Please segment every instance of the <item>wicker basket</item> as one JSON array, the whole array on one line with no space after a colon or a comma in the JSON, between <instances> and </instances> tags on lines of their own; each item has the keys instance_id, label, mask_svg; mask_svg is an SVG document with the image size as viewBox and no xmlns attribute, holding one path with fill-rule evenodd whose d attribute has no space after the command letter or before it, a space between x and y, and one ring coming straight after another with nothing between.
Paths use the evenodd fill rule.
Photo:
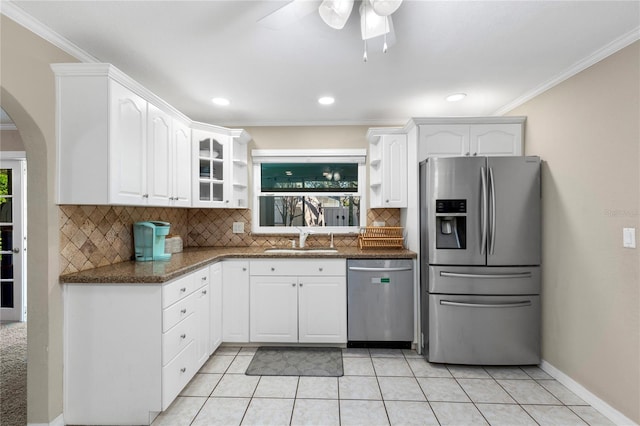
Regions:
<instances>
[{"instance_id":1,"label":"wicker basket","mask_svg":"<svg viewBox=\"0 0 640 426\"><path fill-rule=\"evenodd\" d=\"M402 249L404 246L403 231L403 227L362 227L358 239L360 249L391 249L389 248Z\"/></svg>"}]
</instances>

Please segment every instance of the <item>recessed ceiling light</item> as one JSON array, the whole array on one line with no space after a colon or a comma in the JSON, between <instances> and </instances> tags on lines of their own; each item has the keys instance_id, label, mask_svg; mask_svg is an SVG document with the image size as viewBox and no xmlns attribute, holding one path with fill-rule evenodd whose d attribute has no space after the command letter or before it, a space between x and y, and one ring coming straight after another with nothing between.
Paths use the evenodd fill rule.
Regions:
<instances>
[{"instance_id":1,"label":"recessed ceiling light","mask_svg":"<svg viewBox=\"0 0 640 426\"><path fill-rule=\"evenodd\" d=\"M467 96L465 93L457 93L447 96L445 99L450 102L454 102L459 101L463 99Z\"/></svg>"},{"instance_id":2,"label":"recessed ceiling light","mask_svg":"<svg viewBox=\"0 0 640 426\"><path fill-rule=\"evenodd\" d=\"M332 97L326 96L324 97L320 97L318 100L319 103L323 105L330 105L334 103L335 101L336 100Z\"/></svg>"},{"instance_id":3,"label":"recessed ceiling light","mask_svg":"<svg viewBox=\"0 0 640 426\"><path fill-rule=\"evenodd\" d=\"M231 103L230 102L228 99L220 97L217 97L212 99L212 102L217 105L222 106L227 106Z\"/></svg>"}]
</instances>

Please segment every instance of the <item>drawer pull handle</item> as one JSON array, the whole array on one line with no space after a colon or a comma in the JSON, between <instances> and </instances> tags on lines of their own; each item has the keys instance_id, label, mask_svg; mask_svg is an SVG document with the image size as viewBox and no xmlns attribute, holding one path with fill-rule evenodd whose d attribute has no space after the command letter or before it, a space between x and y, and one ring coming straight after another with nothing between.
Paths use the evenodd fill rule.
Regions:
<instances>
[{"instance_id":1,"label":"drawer pull handle","mask_svg":"<svg viewBox=\"0 0 640 426\"><path fill-rule=\"evenodd\" d=\"M181 334L180 337L181 339L185 339L186 338L186 334Z\"/></svg>"},{"instance_id":2,"label":"drawer pull handle","mask_svg":"<svg viewBox=\"0 0 640 426\"><path fill-rule=\"evenodd\" d=\"M186 368L184 367L180 369L181 374L182 373L185 373L186 372Z\"/></svg>"},{"instance_id":3,"label":"drawer pull handle","mask_svg":"<svg viewBox=\"0 0 640 426\"><path fill-rule=\"evenodd\" d=\"M186 292L186 287L184 287L180 289L180 292Z\"/></svg>"},{"instance_id":4,"label":"drawer pull handle","mask_svg":"<svg viewBox=\"0 0 640 426\"><path fill-rule=\"evenodd\" d=\"M185 314L187 311L186 307L185 309L184 307L180 312L183 314Z\"/></svg>"}]
</instances>

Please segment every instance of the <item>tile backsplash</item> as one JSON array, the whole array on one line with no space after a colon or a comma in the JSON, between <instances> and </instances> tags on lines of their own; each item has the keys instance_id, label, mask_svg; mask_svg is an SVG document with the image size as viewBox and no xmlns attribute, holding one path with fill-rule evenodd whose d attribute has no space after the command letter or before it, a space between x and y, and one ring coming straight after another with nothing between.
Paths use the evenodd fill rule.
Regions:
<instances>
[{"instance_id":1,"label":"tile backsplash","mask_svg":"<svg viewBox=\"0 0 640 426\"><path fill-rule=\"evenodd\" d=\"M70 273L129 260L133 257L133 222L149 220L163 220L171 223L170 234L182 236L185 247L228 246L251 246L262 247L287 245L292 236L274 235L255 235L251 233L251 211L247 209L202 209L102 206L72 206L59 206L60 220L60 274ZM384 221L386 226L400 226L400 209L370 209L367 213L367 225L372 226L374 221ZM336 247L357 246L357 235L334 235L334 243ZM310 235L307 241L309 247L326 247L329 243L329 235ZM245 226L245 234L232 234L232 222L243 222Z\"/></svg>"}]
</instances>

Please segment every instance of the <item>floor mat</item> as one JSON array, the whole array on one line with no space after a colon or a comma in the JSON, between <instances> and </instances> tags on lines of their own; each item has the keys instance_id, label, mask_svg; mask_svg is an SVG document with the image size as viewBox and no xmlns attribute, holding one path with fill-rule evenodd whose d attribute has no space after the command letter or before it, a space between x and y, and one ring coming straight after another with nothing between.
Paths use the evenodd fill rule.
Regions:
<instances>
[{"instance_id":1,"label":"floor mat","mask_svg":"<svg viewBox=\"0 0 640 426\"><path fill-rule=\"evenodd\" d=\"M245 375L288 376L303 376L336 377L343 376L342 350L340 348L278 347L259 347L254 356L246 371Z\"/></svg>"}]
</instances>

